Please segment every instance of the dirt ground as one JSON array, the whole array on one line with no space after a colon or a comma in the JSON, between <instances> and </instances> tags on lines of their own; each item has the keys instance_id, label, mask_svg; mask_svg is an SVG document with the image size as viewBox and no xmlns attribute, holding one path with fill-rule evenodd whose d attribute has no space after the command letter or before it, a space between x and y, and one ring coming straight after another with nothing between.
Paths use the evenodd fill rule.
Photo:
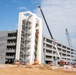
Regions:
<instances>
[{"instance_id":1,"label":"dirt ground","mask_svg":"<svg viewBox=\"0 0 76 75\"><path fill-rule=\"evenodd\" d=\"M14 67L13 65L11 66L7 65L9 66L4 66L0 65L0 75L76 75L76 71L66 71L61 69L57 69L53 70L47 67L39 66L28 66L30 67L21 66L17 67L16 64Z\"/></svg>"}]
</instances>

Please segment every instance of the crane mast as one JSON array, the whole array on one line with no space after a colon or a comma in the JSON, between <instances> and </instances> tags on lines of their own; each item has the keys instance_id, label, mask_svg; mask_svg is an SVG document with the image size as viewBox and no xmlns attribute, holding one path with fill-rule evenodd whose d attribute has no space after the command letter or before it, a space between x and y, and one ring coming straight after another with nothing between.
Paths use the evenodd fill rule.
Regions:
<instances>
[{"instance_id":1,"label":"crane mast","mask_svg":"<svg viewBox=\"0 0 76 75\"><path fill-rule=\"evenodd\" d=\"M69 33L67 28L64 30L66 30L66 34L68 42L69 47L72 47L72 45Z\"/></svg>"},{"instance_id":2,"label":"crane mast","mask_svg":"<svg viewBox=\"0 0 76 75\"><path fill-rule=\"evenodd\" d=\"M40 6L37 7L39 7L43 18L47 28L51 38L53 41L54 46L56 49L58 55L60 59L61 61L62 59L58 50L56 42L54 38L53 37L48 24L45 17L43 12Z\"/></svg>"}]
</instances>

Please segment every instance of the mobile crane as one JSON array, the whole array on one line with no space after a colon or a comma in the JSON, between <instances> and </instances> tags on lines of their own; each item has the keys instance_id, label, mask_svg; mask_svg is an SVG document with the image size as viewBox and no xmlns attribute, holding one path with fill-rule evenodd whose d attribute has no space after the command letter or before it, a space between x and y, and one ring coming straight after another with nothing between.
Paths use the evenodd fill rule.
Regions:
<instances>
[{"instance_id":1,"label":"mobile crane","mask_svg":"<svg viewBox=\"0 0 76 75\"><path fill-rule=\"evenodd\" d=\"M40 5L39 7L38 5L38 7L40 10L45 23L49 33L51 38L53 41L54 47L56 48L57 54L60 60L60 64L62 62L64 62L61 57L59 52L57 46L55 39L53 37L48 24L46 20L43 12ZM54 58L54 60L55 60L55 59Z\"/></svg>"}]
</instances>

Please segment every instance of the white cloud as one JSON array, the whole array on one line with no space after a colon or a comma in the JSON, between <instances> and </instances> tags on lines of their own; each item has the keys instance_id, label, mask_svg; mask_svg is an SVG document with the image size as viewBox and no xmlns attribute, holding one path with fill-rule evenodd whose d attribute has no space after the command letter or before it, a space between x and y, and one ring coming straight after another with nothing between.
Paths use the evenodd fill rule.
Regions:
<instances>
[{"instance_id":1,"label":"white cloud","mask_svg":"<svg viewBox=\"0 0 76 75\"><path fill-rule=\"evenodd\" d=\"M27 8L22 6L22 7L17 8L20 10L29 10Z\"/></svg>"},{"instance_id":2,"label":"white cloud","mask_svg":"<svg viewBox=\"0 0 76 75\"><path fill-rule=\"evenodd\" d=\"M72 43L74 47L75 48L76 48L75 43L76 45L76 0L42 0L41 5L42 8L48 23L51 31L53 35L56 40L63 44L68 45L67 39L65 31L66 27L68 29L72 42ZM47 32L47 29L44 23L43 24L43 34L48 36L46 30ZM37 10L36 8L35 12L37 15L41 17L41 14L38 8Z\"/></svg>"}]
</instances>

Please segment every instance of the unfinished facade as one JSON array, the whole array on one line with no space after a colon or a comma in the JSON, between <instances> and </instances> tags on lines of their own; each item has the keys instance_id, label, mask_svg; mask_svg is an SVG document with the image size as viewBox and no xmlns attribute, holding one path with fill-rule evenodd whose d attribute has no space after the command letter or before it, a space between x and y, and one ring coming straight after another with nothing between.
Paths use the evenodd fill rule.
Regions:
<instances>
[{"instance_id":1,"label":"unfinished facade","mask_svg":"<svg viewBox=\"0 0 76 75\"><path fill-rule=\"evenodd\" d=\"M43 53L44 57L43 55L44 59L45 64L46 63L50 62L54 62L55 59L57 59L57 61L60 61L59 57L57 53L57 51L54 45L53 40L48 38L45 36L43 36ZM75 58L76 60L75 55L76 57L76 51L73 49L64 45L57 42L55 43L57 43L57 47L59 52L62 59L63 60L68 64L72 64L75 63Z\"/></svg>"},{"instance_id":2,"label":"unfinished facade","mask_svg":"<svg viewBox=\"0 0 76 75\"><path fill-rule=\"evenodd\" d=\"M15 31L0 31L0 64L12 64L13 63L15 59L16 49L16 40L17 32Z\"/></svg>"},{"instance_id":3,"label":"unfinished facade","mask_svg":"<svg viewBox=\"0 0 76 75\"><path fill-rule=\"evenodd\" d=\"M40 62L38 63L41 63L41 52L42 48L41 50L42 46L42 43L41 45L42 41L42 22L41 18L38 17L34 14L29 11L25 12L20 12L19 14L18 29L17 41L16 54L16 60L20 60L24 63L29 62L31 64L33 64L35 59L36 59Z\"/></svg>"},{"instance_id":4,"label":"unfinished facade","mask_svg":"<svg viewBox=\"0 0 76 75\"><path fill-rule=\"evenodd\" d=\"M33 64L36 59L39 61L39 64L51 62L55 62L54 61L56 58L58 62L59 60L59 56L57 54L55 46L54 48L53 40L49 38L48 38L45 36L42 37L42 22L41 18L37 17L34 13L32 13L29 11L25 12L21 12L19 13L18 28L16 32L16 30L14 31L0 31L0 64L12 64L15 60L19 60L23 63L26 64L24 63L30 62L28 63ZM61 44L57 42L55 43L57 43L57 47L60 55L62 59L68 63L68 64L75 63L76 57L75 59L76 55L76 51L75 50L71 48Z\"/></svg>"}]
</instances>

